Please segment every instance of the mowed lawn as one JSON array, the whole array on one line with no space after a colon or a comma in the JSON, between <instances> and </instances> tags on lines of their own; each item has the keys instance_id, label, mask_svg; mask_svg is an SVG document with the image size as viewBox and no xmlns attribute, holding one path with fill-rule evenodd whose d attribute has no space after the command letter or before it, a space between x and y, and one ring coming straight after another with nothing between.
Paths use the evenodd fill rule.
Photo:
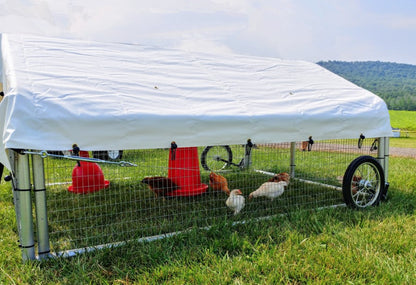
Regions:
<instances>
[{"instance_id":1,"label":"mowed lawn","mask_svg":"<svg viewBox=\"0 0 416 285\"><path fill-rule=\"evenodd\" d=\"M416 111L389 111L391 123L392 127L401 129L400 135L402 136L399 138L390 138L390 146L393 147L416 148Z\"/></svg>"},{"instance_id":2,"label":"mowed lawn","mask_svg":"<svg viewBox=\"0 0 416 285\"><path fill-rule=\"evenodd\" d=\"M13 204L10 198L10 184L3 181L0 186L0 251L0 284L306 284L414 284L416 280L416 177L414 173L416 160L411 158L390 157L389 184L389 199L378 206L358 211L343 207L330 209L297 212L260 221L253 220L243 224L235 225L220 223L206 230L193 230L171 238L145 243L132 242L122 247L97 251L70 258L62 258L22 263L18 242L17 229ZM391 146L398 144L416 148L410 138L391 139ZM396 120L392 115L392 125Z\"/></svg>"}]
</instances>

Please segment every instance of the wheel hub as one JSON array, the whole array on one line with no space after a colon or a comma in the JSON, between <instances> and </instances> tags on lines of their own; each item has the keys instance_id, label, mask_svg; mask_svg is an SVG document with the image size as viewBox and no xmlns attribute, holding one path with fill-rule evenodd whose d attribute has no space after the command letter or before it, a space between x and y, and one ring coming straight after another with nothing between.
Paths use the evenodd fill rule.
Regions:
<instances>
[{"instance_id":1,"label":"wheel hub","mask_svg":"<svg viewBox=\"0 0 416 285\"><path fill-rule=\"evenodd\" d=\"M363 189L363 188L367 189L372 188L372 185L371 181L363 179L362 178L359 182L359 189Z\"/></svg>"}]
</instances>

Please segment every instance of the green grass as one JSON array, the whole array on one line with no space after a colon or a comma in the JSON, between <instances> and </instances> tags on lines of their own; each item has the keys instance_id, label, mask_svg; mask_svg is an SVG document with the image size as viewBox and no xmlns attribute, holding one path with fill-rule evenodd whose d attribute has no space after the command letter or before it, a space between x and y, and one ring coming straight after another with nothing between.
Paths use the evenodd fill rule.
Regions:
<instances>
[{"instance_id":1,"label":"green grass","mask_svg":"<svg viewBox=\"0 0 416 285\"><path fill-rule=\"evenodd\" d=\"M396 111L390 110L389 113L392 127L399 128L401 129L401 138L390 138L390 146L393 147L416 148L416 111Z\"/></svg>"},{"instance_id":2,"label":"green grass","mask_svg":"<svg viewBox=\"0 0 416 285\"><path fill-rule=\"evenodd\" d=\"M166 239L147 243L129 242L126 246L92 252L74 257L22 263L18 243L17 228L9 183L1 182L0 190L0 284L189 284L302 284L306 283L323 284L412 284L416 278L416 198L415 159L391 157L389 175L390 188L388 201L378 206L359 211L343 208L316 210L292 211L267 220L255 221L234 225L229 224L235 219L217 220L209 230L194 228L183 234ZM56 188L50 190L56 196L53 200L57 207L65 205L67 192ZM47 179L60 181L65 177L64 172L58 170ZM318 161L325 159L325 153L312 152ZM75 204L80 202L80 196L71 196ZM117 168L113 175L125 174L116 171L132 171ZM87 198L92 200L100 198L98 193ZM153 174L158 165L149 171ZM146 169L144 159L141 168ZM331 165L319 166L327 167L330 172ZM162 155L155 152L155 157Z\"/></svg>"},{"instance_id":3,"label":"green grass","mask_svg":"<svg viewBox=\"0 0 416 285\"><path fill-rule=\"evenodd\" d=\"M272 284L285 283L300 284L304 283L333 284L411 284L416 278L416 218L416 200L414 191L416 184L413 171L416 167L416 159L390 158L390 199L379 206L361 211L356 211L345 208L328 209L319 211L292 212L288 215L278 216L272 219L232 226L225 222L218 222L210 230L196 230L171 238L149 243L131 243L127 246L93 252L72 258L23 263L17 245L17 238L13 205L9 199L0 199L0 212L1 234L0 247L2 254L0 258L0 283L11 284L159 284ZM3 182L0 187L8 191L9 184Z\"/></svg>"},{"instance_id":4,"label":"green grass","mask_svg":"<svg viewBox=\"0 0 416 285\"><path fill-rule=\"evenodd\" d=\"M0 283L13 284L162 284L272 284L287 283L298 284L307 283L330 284L412 284L416 277L416 199L414 191L416 184L412 171L416 166L416 159L391 158L390 167L390 199L378 207L357 211L346 208L327 209L319 211L293 212L288 215L276 217L272 219L233 226L220 222L208 230L192 230L188 233L163 240L147 243L132 243L125 247L103 250L66 259L55 259L42 262L31 262L22 264L20 255L16 249L17 236L15 232L14 217L10 201L1 201L1 232Z\"/></svg>"},{"instance_id":5,"label":"green grass","mask_svg":"<svg viewBox=\"0 0 416 285\"><path fill-rule=\"evenodd\" d=\"M402 136L398 138L390 138L390 147L394 147L411 148L415 148L416 150L416 132L402 132Z\"/></svg>"},{"instance_id":6,"label":"green grass","mask_svg":"<svg viewBox=\"0 0 416 285\"><path fill-rule=\"evenodd\" d=\"M390 119L392 127L399 128L405 130L412 131L416 131L416 111L400 111L390 110L389 112L390 116Z\"/></svg>"}]
</instances>

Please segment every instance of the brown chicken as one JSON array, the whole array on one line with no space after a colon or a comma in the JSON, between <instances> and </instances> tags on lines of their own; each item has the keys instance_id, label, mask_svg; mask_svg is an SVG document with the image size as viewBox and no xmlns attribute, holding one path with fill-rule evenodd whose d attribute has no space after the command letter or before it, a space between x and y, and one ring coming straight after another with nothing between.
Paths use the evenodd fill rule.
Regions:
<instances>
[{"instance_id":1,"label":"brown chicken","mask_svg":"<svg viewBox=\"0 0 416 285\"><path fill-rule=\"evenodd\" d=\"M303 151L307 151L305 150L311 151L312 147L313 143L314 145L314 139L313 141L312 136L309 136L308 141L302 141L301 146L301 150Z\"/></svg>"},{"instance_id":2,"label":"brown chicken","mask_svg":"<svg viewBox=\"0 0 416 285\"><path fill-rule=\"evenodd\" d=\"M287 182L288 185L290 181L290 175L288 173L284 172L282 173L277 174L268 180L268 182L278 182L283 181Z\"/></svg>"},{"instance_id":3,"label":"brown chicken","mask_svg":"<svg viewBox=\"0 0 416 285\"><path fill-rule=\"evenodd\" d=\"M359 189L359 186L361 179L362 181L362 177L354 175L352 179L351 186L351 190L353 194L356 194ZM338 176L337 179L342 185L344 177L342 176Z\"/></svg>"},{"instance_id":4,"label":"brown chicken","mask_svg":"<svg viewBox=\"0 0 416 285\"><path fill-rule=\"evenodd\" d=\"M308 146L308 141L302 141L301 145L301 149L302 151L306 151L306 150Z\"/></svg>"},{"instance_id":5,"label":"brown chicken","mask_svg":"<svg viewBox=\"0 0 416 285\"><path fill-rule=\"evenodd\" d=\"M358 176L353 175L355 176L353 176L352 189L351 189L354 195L355 194L358 192L359 188L360 182L362 179L362 177Z\"/></svg>"},{"instance_id":6,"label":"brown chicken","mask_svg":"<svg viewBox=\"0 0 416 285\"><path fill-rule=\"evenodd\" d=\"M164 197L168 196L168 194L180 188L179 187L179 186L169 178L167 177L157 176L155 177L146 177L140 182L147 184L148 184L150 190L154 192L156 197L160 196Z\"/></svg>"},{"instance_id":7,"label":"brown chicken","mask_svg":"<svg viewBox=\"0 0 416 285\"><path fill-rule=\"evenodd\" d=\"M222 176L213 172L211 172L209 178L210 182L209 183L211 188L216 191L222 191L226 193L228 195L230 195L230 191L228 187L228 183L225 177Z\"/></svg>"}]
</instances>

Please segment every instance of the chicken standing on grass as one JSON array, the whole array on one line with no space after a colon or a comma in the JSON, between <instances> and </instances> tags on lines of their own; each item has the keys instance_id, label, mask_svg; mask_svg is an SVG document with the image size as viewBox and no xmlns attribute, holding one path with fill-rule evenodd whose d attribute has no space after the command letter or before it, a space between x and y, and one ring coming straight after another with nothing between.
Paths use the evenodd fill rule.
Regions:
<instances>
[{"instance_id":1,"label":"chicken standing on grass","mask_svg":"<svg viewBox=\"0 0 416 285\"><path fill-rule=\"evenodd\" d=\"M289 184L285 181L281 181L277 182L266 182L261 185L258 189L249 194L249 199L255 198L258 197L267 197L271 199L272 200L277 197L281 196L284 192L284 187L285 187Z\"/></svg>"},{"instance_id":2,"label":"chicken standing on grass","mask_svg":"<svg viewBox=\"0 0 416 285\"><path fill-rule=\"evenodd\" d=\"M179 187L169 178L167 177L158 176L154 177L146 177L140 182L147 184L148 184L150 190L154 192L156 197L160 196L164 197L168 196L168 194L178 189Z\"/></svg>"},{"instance_id":3,"label":"chicken standing on grass","mask_svg":"<svg viewBox=\"0 0 416 285\"><path fill-rule=\"evenodd\" d=\"M228 197L226 201L226 205L234 212L234 215L237 215L244 207L245 203L245 199L240 189L235 189L230 192L230 196Z\"/></svg>"},{"instance_id":4,"label":"chicken standing on grass","mask_svg":"<svg viewBox=\"0 0 416 285\"><path fill-rule=\"evenodd\" d=\"M288 185L290 181L290 176L287 172L283 172L278 174L277 174L273 176L273 177L268 180L268 182L278 182L283 181L287 182Z\"/></svg>"},{"instance_id":5,"label":"chicken standing on grass","mask_svg":"<svg viewBox=\"0 0 416 285\"><path fill-rule=\"evenodd\" d=\"M356 194L358 192L360 181L363 179L361 178L363 177L354 175L351 182L351 190L353 194ZM337 179L342 185L344 177L342 176L338 176Z\"/></svg>"},{"instance_id":6,"label":"chicken standing on grass","mask_svg":"<svg viewBox=\"0 0 416 285\"><path fill-rule=\"evenodd\" d=\"M226 193L228 195L230 195L230 191L228 187L228 183L226 178L220 175L213 172L211 172L209 178L209 183L211 188L216 191L222 191Z\"/></svg>"}]
</instances>

